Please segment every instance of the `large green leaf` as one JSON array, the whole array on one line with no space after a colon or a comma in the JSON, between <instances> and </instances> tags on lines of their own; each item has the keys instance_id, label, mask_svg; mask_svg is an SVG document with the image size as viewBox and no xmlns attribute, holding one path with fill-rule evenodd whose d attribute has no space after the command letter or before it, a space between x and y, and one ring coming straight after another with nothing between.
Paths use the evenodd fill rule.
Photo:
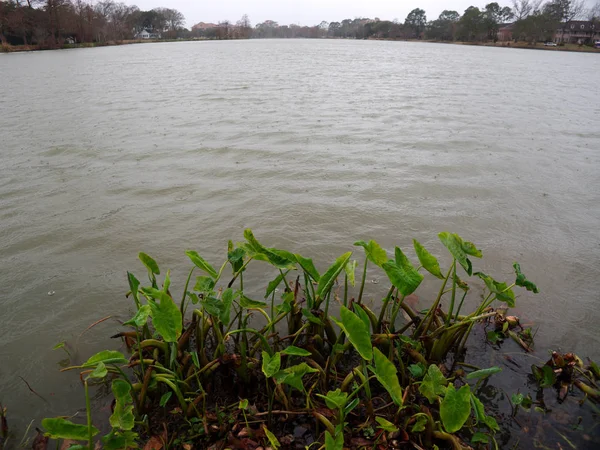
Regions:
<instances>
[{"instance_id":1,"label":"large green leaf","mask_svg":"<svg viewBox=\"0 0 600 450\"><path fill-rule=\"evenodd\" d=\"M267 378L271 378L280 370L281 362L281 354L278 352L271 356L264 350L262 353L262 370L264 374Z\"/></svg>"},{"instance_id":2,"label":"large green leaf","mask_svg":"<svg viewBox=\"0 0 600 450\"><path fill-rule=\"evenodd\" d=\"M103 444L103 450L120 450L134 448L138 448L136 440L139 438L138 434L131 431L120 432L118 431L112 430L109 434L101 438ZM70 450L74 447L70 447Z\"/></svg>"},{"instance_id":3,"label":"large green leaf","mask_svg":"<svg viewBox=\"0 0 600 450\"><path fill-rule=\"evenodd\" d=\"M382 267L393 285L405 296L409 295L417 289L424 277L417 271L409 260L403 253L400 248L396 247L395 252L396 261L391 260L383 264Z\"/></svg>"},{"instance_id":4,"label":"large green leaf","mask_svg":"<svg viewBox=\"0 0 600 450\"><path fill-rule=\"evenodd\" d=\"M127 271L128 282L130 289L132 295L137 306L138 304L139 306L139 295L138 291L140 284L139 280L131 273Z\"/></svg>"},{"instance_id":5,"label":"large green leaf","mask_svg":"<svg viewBox=\"0 0 600 450\"><path fill-rule=\"evenodd\" d=\"M130 394L131 386L127 381L120 379L115 379L112 383L112 389L115 400L114 410L109 419L111 426L126 431L132 430L134 426L133 400Z\"/></svg>"},{"instance_id":6,"label":"large green leaf","mask_svg":"<svg viewBox=\"0 0 600 450\"><path fill-rule=\"evenodd\" d=\"M147 296L152 312L152 322L157 332L161 335L165 342L176 342L180 336L182 331L182 315L180 310L176 305L172 298L165 292L152 288L142 288L142 292Z\"/></svg>"},{"instance_id":7,"label":"large green leaf","mask_svg":"<svg viewBox=\"0 0 600 450\"><path fill-rule=\"evenodd\" d=\"M302 392L305 392L305 390L302 379L307 373L313 373L319 371L311 367L307 364L303 362L297 365L290 367L278 372L273 376L275 380L279 383L284 383L289 385L297 389Z\"/></svg>"},{"instance_id":8,"label":"large green leaf","mask_svg":"<svg viewBox=\"0 0 600 450\"><path fill-rule=\"evenodd\" d=\"M81 367L94 367L100 362L107 364L124 364L128 362L128 361L121 352L115 351L106 350L99 352L89 358Z\"/></svg>"},{"instance_id":9,"label":"large green leaf","mask_svg":"<svg viewBox=\"0 0 600 450\"><path fill-rule=\"evenodd\" d=\"M471 405L470 401L471 395L470 387L467 385L462 386L459 390L456 390L453 384L448 384L444 398L440 406L440 415L444 427L448 433L453 433L459 431L468 419L471 411Z\"/></svg>"},{"instance_id":10,"label":"large green leaf","mask_svg":"<svg viewBox=\"0 0 600 450\"><path fill-rule=\"evenodd\" d=\"M159 275L160 274L160 270L158 266L158 265L154 259L145 253L141 252L140 252L138 256L140 260L148 270L151 273L155 275Z\"/></svg>"},{"instance_id":11,"label":"large green leaf","mask_svg":"<svg viewBox=\"0 0 600 450\"><path fill-rule=\"evenodd\" d=\"M218 276L217 271L206 261L195 251L189 250L184 253L190 258L194 265L210 275L215 280Z\"/></svg>"},{"instance_id":12,"label":"large green leaf","mask_svg":"<svg viewBox=\"0 0 600 450\"><path fill-rule=\"evenodd\" d=\"M470 395L471 403L473 410L475 414L476 424L480 423L484 424L492 430L497 431L499 430L496 420L492 417L486 415L483 403L472 393Z\"/></svg>"},{"instance_id":13,"label":"large green leaf","mask_svg":"<svg viewBox=\"0 0 600 450\"><path fill-rule=\"evenodd\" d=\"M280 285L284 278L284 276L288 273L286 272L281 272L276 278L269 282L267 288L266 293L264 298L268 298L275 290Z\"/></svg>"},{"instance_id":14,"label":"large green leaf","mask_svg":"<svg viewBox=\"0 0 600 450\"><path fill-rule=\"evenodd\" d=\"M223 303L218 299L214 297L206 297L200 301L200 303L206 312L210 313L209 314L218 318L221 314L223 310Z\"/></svg>"},{"instance_id":15,"label":"large green leaf","mask_svg":"<svg viewBox=\"0 0 600 450\"><path fill-rule=\"evenodd\" d=\"M103 362L98 362L94 370L89 374L89 378L96 378L100 379L104 378L108 374L108 370Z\"/></svg>"},{"instance_id":16,"label":"large green leaf","mask_svg":"<svg viewBox=\"0 0 600 450\"><path fill-rule=\"evenodd\" d=\"M357 260L352 260L354 261L348 261L344 268L348 281L349 282L351 286L355 286L355 273L357 265Z\"/></svg>"},{"instance_id":17,"label":"large green leaf","mask_svg":"<svg viewBox=\"0 0 600 450\"><path fill-rule=\"evenodd\" d=\"M230 321L231 311L231 307L233 300L234 294L233 296L233 291L231 288L227 288L223 293L221 299L223 306L219 318L223 325L228 326Z\"/></svg>"},{"instance_id":18,"label":"large green leaf","mask_svg":"<svg viewBox=\"0 0 600 450\"><path fill-rule=\"evenodd\" d=\"M124 325L134 325L139 328L146 324L148 318L151 314L151 309L149 305L142 305L138 310L132 319L124 323Z\"/></svg>"},{"instance_id":19,"label":"large green leaf","mask_svg":"<svg viewBox=\"0 0 600 450\"><path fill-rule=\"evenodd\" d=\"M419 388L419 392L428 399L430 403L434 403L440 395L443 395L446 391L446 386L448 382L445 377L441 372L437 365L431 363Z\"/></svg>"},{"instance_id":20,"label":"large green leaf","mask_svg":"<svg viewBox=\"0 0 600 450\"><path fill-rule=\"evenodd\" d=\"M310 352L304 349L294 346L288 346L283 350L279 353L290 356L302 356L300 357L310 356L311 354Z\"/></svg>"},{"instance_id":21,"label":"large green leaf","mask_svg":"<svg viewBox=\"0 0 600 450\"><path fill-rule=\"evenodd\" d=\"M438 235L444 246L449 250L452 255L469 275L472 275L472 266L471 262L468 258L467 255L478 257L480 258L482 254L471 242L463 241L461 237L453 233L443 232Z\"/></svg>"},{"instance_id":22,"label":"large green leaf","mask_svg":"<svg viewBox=\"0 0 600 450\"><path fill-rule=\"evenodd\" d=\"M535 284L527 279L525 275L521 271L520 265L516 261L513 265L515 270L516 278L515 284L518 286L525 287L528 291L532 291L534 293L539 293L539 290Z\"/></svg>"},{"instance_id":23,"label":"large green leaf","mask_svg":"<svg viewBox=\"0 0 600 450\"><path fill-rule=\"evenodd\" d=\"M65 439L83 441L87 441L89 436L88 433L88 426L86 425L76 424L63 418L46 418L42 420L42 426L46 432L45 434L53 439ZM100 432L96 427L92 427L92 435L96 435Z\"/></svg>"},{"instance_id":24,"label":"large green leaf","mask_svg":"<svg viewBox=\"0 0 600 450\"><path fill-rule=\"evenodd\" d=\"M320 298L324 298L326 294L330 291L338 275L342 271L349 260L353 252L348 252L336 259L336 260L327 270L320 278L316 294Z\"/></svg>"},{"instance_id":25,"label":"large green leaf","mask_svg":"<svg viewBox=\"0 0 600 450\"><path fill-rule=\"evenodd\" d=\"M257 301L249 298L242 294L239 300L239 303L242 308L249 309L261 309L267 306L266 302Z\"/></svg>"},{"instance_id":26,"label":"large green leaf","mask_svg":"<svg viewBox=\"0 0 600 450\"><path fill-rule=\"evenodd\" d=\"M343 331L362 358L366 360L371 360L373 356L373 348L371 342L370 333L368 328L362 320L355 314L345 307L341 305L340 312L341 321L336 320L334 317L330 317Z\"/></svg>"},{"instance_id":27,"label":"large green leaf","mask_svg":"<svg viewBox=\"0 0 600 450\"><path fill-rule=\"evenodd\" d=\"M246 250L256 259L267 261L279 269L291 269L295 268L295 259L290 259L288 251L284 254L287 256L283 256L282 252L275 249L268 248L259 243L249 228L244 231L244 236L247 241Z\"/></svg>"},{"instance_id":28,"label":"large green leaf","mask_svg":"<svg viewBox=\"0 0 600 450\"><path fill-rule=\"evenodd\" d=\"M502 371L501 367L494 366L489 368L478 370L477 370L468 374L466 378L469 380L486 378L494 374Z\"/></svg>"},{"instance_id":29,"label":"large green leaf","mask_svg":"<svg viewBox=\"0 0 600 450\"><path fill-rule=\"evenodd\" d=\"M243 260L246 254L245 250L240 247L233 249L233 242L229 240L228 249L228 260L232 266L233 272L238 272L242 267L244 262Z\"/></svg>"},{"instance_id":30,"label":"large green leaf","mask_svg":"<svg viewBox=\"0 0 600 450\"><path fill-rule=\"evenodd\" d=\"M509 287L506 283L495 281L492 277L481 272L477 272L476 275L484 281L486 285L490 292L494 293L497 299L506 303L511 308L515 306L515 295L513 291Z\"/></svg>"},{"instance_id":31,"label":"large green leaf","mask_svg":"<svg viewBox=\"0 0 600 450\"><path fill-rule=\"evenodd\" d=\"M370 367L371 370L375 375L378 380L386 390L387 390L396 406L402 407L403 399L402 389L399 383L396 366L377 348L374 346L373 351L375 367Z\"/></svg>"},{"instance_id":32,"label":"large green leaf","mask_svg":"<svg viewBox=\"0 0 600 450\"><path fill-rule=\"evenodd\" d=\"M428 252L426 248L415 239L413 239L413 243L415 251L420 262L423 267L430 273L440 279L445 279L441 271L438 261L435 256Z\"/></svg>"},{"instance_id":33,"label":"large green leaf","mask_svg":"<svg viewBox=\"0 0 600 450\"><path fill-rule=\"evenodd\" d=\"M342 392L339 388L334 391L329 391L326 395L318 394L316 395L324 399L326 403L328 408L333 409L337 409L342 410L346 405L348 398L348 393Z\"/></svg>"},{"instance_id":34,"label":"large green leaf","mask_svg":"<svg viewBox=\"0 0 600 450\"><path fill-rule=\"evenodd\" d=\"M334 438L327 430L325 433L325 450L343 450L344 444L344 439L343 432L337 433Z\"/></svg>"},{"instance_id":35,"label":"large green leaf","mask_svg":"<svg viewBox=\"0 0 600 450\"><path fill-rule=\"evenodd\" d=\"M355 246L362 246L368 259L375 264L380 267L388 261L387 252L375 241L371 239L368 243L362 240L354 243Z\"/></svg>"},{"instance_id":36,"label":"large green leaf","mask_svg":"<svg viewBox=\"0 0 600 450\"><path fill-rule=\"evenodd\" d=\"M398 431L398 427L391 422L379 416L375 417L377 424L378 422L378 427L385 431L390 432L394 432Z\"/></svg>"},{"instance_id":37,"label":"large green leaf","mask_svg":"<svg viewBox=\"0 0 600 450\"><path fill-rule=\"evenodd\" d=\"M211 292L215 286L215 282L213 278L209 276L198 276L196 279L196 283L193 289L194 290L200 292Z\"/></svg>"},{"instance_id":38,"label":"large green leaf","mask_svg":"<svg viewBox=\"0 0 600 450\"><path fill-rule=\"evenodd\" d=\"M320 275L317 270L312 260L313 259L305 258L298 254L294 254L295 258L298 263L302 268L314 281L318 282L320 279Z\"/></svg>"}]
</instances>

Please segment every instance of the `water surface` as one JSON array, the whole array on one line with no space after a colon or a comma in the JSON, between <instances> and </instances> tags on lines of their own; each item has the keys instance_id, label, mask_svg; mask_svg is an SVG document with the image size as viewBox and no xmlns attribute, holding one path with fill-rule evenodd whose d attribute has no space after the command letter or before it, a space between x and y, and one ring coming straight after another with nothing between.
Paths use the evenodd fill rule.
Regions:
<instances>
[{"instance_id":1,"label":"water surface","mask_svg":"<svg viewBox=\"0 0 600 450\"><path fill-rule=\"evenodd\" d=\"M512 263L516 260L543 291L537 297L525 292L518 299L518 313L539 328L536 338L538 348L573 350L584 356L600 358L599 304L600 254L600 100L598 55L397 42L292 40L270 41L173 43L0 55L0 286L0 397L16 426L50 414L67 414L82 405L82 391L76 374L57 373L61 354L50 349L62 339L77 347L76 360L119 343L107 339L130 313L125 270L145 274L135 255L142 250L156 257L163 270L171 267L174 286L182 287L188 266L183 251L196 248L215 265L221 264L228 239L241 240L244 227L251 227L262 242L313 256L322 269L356 240L374 238L391 251L396 244L410 251L411 239L416 237L436 255L445 254L435 235L444 230L457 232L483 249L485 259L475 266L501 279L512 279ZM369 278L384 289L383 274L372 271ZM111 314L115 316L79 336L92 323ZM24 378L48 403L33 395L19 377ZM261 283L274 275L257 271L254 279ZM422 297L437 289L425 287Z\"/></svg>"}]
</instances>

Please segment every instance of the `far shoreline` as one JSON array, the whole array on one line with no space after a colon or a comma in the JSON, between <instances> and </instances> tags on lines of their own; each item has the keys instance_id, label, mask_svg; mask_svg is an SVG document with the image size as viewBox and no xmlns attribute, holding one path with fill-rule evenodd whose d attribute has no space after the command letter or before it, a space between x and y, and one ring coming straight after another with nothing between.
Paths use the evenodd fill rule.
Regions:
<instances>
[{"instance_id":1,"label":"far shoreline","mask_svg":"<svg viewBox=\"0 0 600 450\"><path fill-rule=\"evenodd\" d=\"M417 39L377 38L363 39L373 41L414 42L457 45L502 48L554 51L565 52L590 53L600 53L600 49L587 46L580 46L576 44L568 44L560 46L546 46L542 43L512 42L508 41L502 42L480 42L425 40ZM91 43L69 44L60 45L53 48L36 45L19 45L15 46L8 44L4 44L0 45L0 54L5 53L15 53L86 48L106 47L136 44L164 43L177 42L198 42L223 41L218 39L199 39L172 39L150 40L134 40L110 41L103 43ZM318 39L353 40L346 38L320 38ZM224 39L227 40L254 40L256 39ZM284 39L300 39L305 40L308 38L281 38ZM267 40L271 38L258 38L257 40Z\"/></svg>"}]
</instances>

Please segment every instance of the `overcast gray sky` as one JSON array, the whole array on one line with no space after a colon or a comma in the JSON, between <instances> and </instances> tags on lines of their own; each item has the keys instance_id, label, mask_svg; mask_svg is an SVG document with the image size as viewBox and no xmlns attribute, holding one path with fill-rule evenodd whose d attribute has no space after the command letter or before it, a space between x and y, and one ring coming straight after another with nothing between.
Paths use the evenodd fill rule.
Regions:
<instances>
[{"instance_id":1,"label":"overcast gray sky","mask_svg":"<svg viewBox=\"0 0 600 450\"><path fill-rule=\"evenodd\" d=\"M468 0L453 0L449 1L435 0L420 0L416 1L388 0L219 0L215 1L197 0L124 0L130 4L135 4L144 10L162 6L176 9L183 13L188 27L201 21L206 22L217 22L223 20L237 21L244 14L248 14L253 25L268 19L284 24L296 23L302 25L313 25L325 21L340 21L346 18L365 17L391 20L397 18L402 21L412 9L419 7L426 11L428 19L435 19L443 9L457 10L461 14L470 5L481 7L493 0L483 1L479 3ZM511 6L510 1L499 1L500 6Z\"/></svg>"}]
</instances>

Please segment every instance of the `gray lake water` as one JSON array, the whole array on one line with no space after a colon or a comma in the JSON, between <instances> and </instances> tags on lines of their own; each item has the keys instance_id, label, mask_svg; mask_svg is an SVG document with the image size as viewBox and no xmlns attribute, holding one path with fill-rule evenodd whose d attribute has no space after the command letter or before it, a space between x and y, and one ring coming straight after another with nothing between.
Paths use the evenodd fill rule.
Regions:
<instances>
[{"instance_id":1,"label":"gray lake water","mask_svg":"<svg viewBox=\"0 0 600 450\"><path fill-rule=\"evenodd\" d=\"M83 405L83 392L76 373L58 373L64 354L51 348L66 339L79 362L95 351L120 345L108 338L130 314L125 271L132 270L142 279L145 272L136 255L141 250L154 256L163 269L172 268L173 285L182 288L189 266L183 251L194 248L217 267L223 262L228 238L241 242L243 229L250 226L262 242L313 256L321 270L359 239L376 239L390 251L398 244L412 257L411 238L417 238L437 256L446 254L436 236L439 231L454 231L477 244L485 255L474 267L510 281L515 260L542 291L538 296L521 292L516 313L538 328L536 348L568 350L597 359L600 355L600 104L599 55L398 42L290 40L269 41L174 43L0 55L0 401L7 407L12 424L23 429L31 420L54 414L68 414ZM370 271L370 299L377 303L386 275ZM275 275L257 270L253 279L261 283ZM114 316L81 335L88 326L110 314ZM433 284L421 290L421 299L438 289ZM47 402L30 393L22 376Z\"/></svg>"}]
</instances>

